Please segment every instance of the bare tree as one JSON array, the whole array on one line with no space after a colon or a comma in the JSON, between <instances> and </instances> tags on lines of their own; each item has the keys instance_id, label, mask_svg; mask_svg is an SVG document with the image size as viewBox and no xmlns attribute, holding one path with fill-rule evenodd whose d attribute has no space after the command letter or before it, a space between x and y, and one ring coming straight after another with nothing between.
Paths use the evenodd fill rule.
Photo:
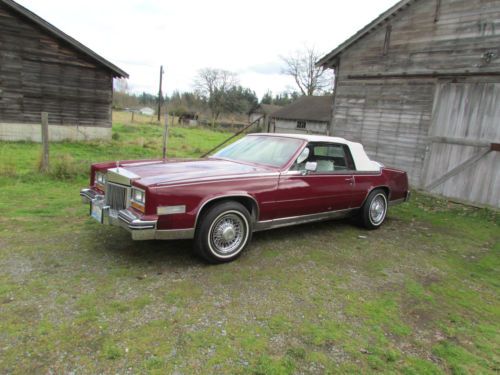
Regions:
<instances>
[{"instance_id":1,"label":"bare tree","mask_svg":"<svg viewBox=\"0 0 500 375\"><path fill-rule=\"evenodd\" d=\"M129 90L128 81L126 78L115 78L114 81L114 87L115 91L122 93L128 93Z\"/></svg>"},{"instance_id":2,"label":"bare tree","mask_svg":"<svg viewBox=\"0 0 500 375\"><path fill-rule=\"evenodd\" d=\"M197 93L206 98L207 101L212 114L212 123L216 120L224 109L226 103L225 102L227 98L227 93L236 86L238 85L238 80L236 74L226 70L209 68L205 68L198 71L194 84Z\"/></svg>"},{"instance_id":3,"label":"bare tree","mask_svg":"<svg viewBox=\"0 0 500 375\"><path fill-rule=\"evenodd\" d=\"M297 86L302 94L309 96L330 91L333 89L333 73L329 70L325 70L321 67L318 67L314 64L319 60L322 55L316 51L314 47L306 47L302 50L298 50L294 53L288 56L281 56L282 61L285 63L285 67L282 72L293 77Z\"/></svg>"}]
</instances>

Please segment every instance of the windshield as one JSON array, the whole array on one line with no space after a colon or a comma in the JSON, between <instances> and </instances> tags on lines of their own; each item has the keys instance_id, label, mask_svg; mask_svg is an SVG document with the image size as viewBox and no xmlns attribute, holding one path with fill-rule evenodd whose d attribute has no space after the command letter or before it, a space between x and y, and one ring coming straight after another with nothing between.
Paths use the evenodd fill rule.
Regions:
<instances>
[{"instance_id":1,"label":"windshield","mask_svg":"<svg viewBox=\"0 0 500 375\"><path fill-rule=\"evenodd\" d=\"M297 152L303 141L299 139L271 136L247 136L226 147L212 156L216 157L225 158L233 160L253 163L270 165L276 167L282 166Z\"/></svg>"}]
</instances>

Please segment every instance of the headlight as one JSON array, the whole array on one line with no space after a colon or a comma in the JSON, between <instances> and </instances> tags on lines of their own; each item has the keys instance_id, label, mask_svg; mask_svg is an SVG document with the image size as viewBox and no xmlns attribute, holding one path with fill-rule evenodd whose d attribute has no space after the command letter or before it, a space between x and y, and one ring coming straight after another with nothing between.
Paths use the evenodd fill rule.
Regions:
<instances>
[{"instance_id":1,"label":"headlight","mask_svg":"<svg viewBox=\"0 0 500 375\"><path fill-rule=\"evenodd\" d=\"M97 171L95 174L95 178L94 179L96 184L100 185L103 187L105 186L106 182L106 174L102 172Z\"/></svg>"},{"instance_id":2,"label":"headlight","mask_svg":"<svg viewBox=\"0 0 500 375\"><path fill-rule=\"evenodd\" d=\"M144 190L133 187L132 186L131 193L131 199L132 201L141 205L144 206L145 202L145 192Z\"/></svg>"}]
</instances>

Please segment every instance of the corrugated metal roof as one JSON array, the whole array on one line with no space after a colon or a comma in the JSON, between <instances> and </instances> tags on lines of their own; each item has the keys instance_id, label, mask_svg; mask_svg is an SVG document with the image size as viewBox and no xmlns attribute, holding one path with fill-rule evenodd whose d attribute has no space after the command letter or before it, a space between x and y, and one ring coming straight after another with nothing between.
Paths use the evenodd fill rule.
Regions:
<instances>
[{"instance_id":1,"label":"corrugated metal roof","mask_svg":"<svg viewBox=\"0 0 500 375\"><path fill-rule=\"evenodd\" d=\"M330 122L332 112L333 96L305 96L298 99L294 102L273 113L271 116L278 119L314 121L323 122Z\"/></svg>"},{"instance_id":2,"label":"corrugated metal roof","mask_svg":"<svg viewBox=\"0 0 500 375\"><path fill-rule=\"evenodd\" d=\"M89 57L100 65L107 68L113 72L114 77L123 77L128 78L129 76L127 73L116 66L76 40L63 32L31 11L17 3L11 0L0 0L0 3L37 25L58 39L64 41L75 49Z\"/></svg>"}]
</instances>

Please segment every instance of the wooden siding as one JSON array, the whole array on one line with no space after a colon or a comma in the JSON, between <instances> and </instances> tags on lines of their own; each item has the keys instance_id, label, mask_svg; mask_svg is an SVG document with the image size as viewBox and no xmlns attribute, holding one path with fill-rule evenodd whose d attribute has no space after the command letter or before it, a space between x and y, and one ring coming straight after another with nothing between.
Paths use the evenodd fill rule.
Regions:
<instances>
[{"instance_id":1,"label":"wooden siding","mask_svg":"<svg viewBox=\"0 0 500 375\"><path fill-rule=\"evenodd\" d=\"M437 91L432 126L429 133L432 143L426 165L425 186L428 186L445 174L476 155L481 155L490 148L490 142L500 142L500 83L445 83L439 85ZM500 206L500 152L490 152L442 183L429 189L434 193L494 206ZM474 143L485 145L481 147L466 145Z\"/></svg>"},{"instance_id":2,"label":"wooden siding","mask_svg":"<svg viewBox=\"0 0 500 375\"><path fill-rule=\"evenodd\" d=\"M368 155L373 159L386 165L402 169L408 172L411 183L417 186L420 181L421 171L427 144L427 137L432 111L434 88L434 80L341 80L338 84L335 105L333 135L362 143Z\"/></svg>"},{"instance_id":3,"label":"wooden siding","mask_svg":"<svg viewBox=\"0 0 500 375\"><path fill-rule=\"evenodd\" d=\"M20 123L27 124L40 122L40 113L44 111L49 112L50 125L74 125L111 127L112 79L112 73L108 70L98 66L86 56L65 45L33 24L12 12L0 4L0 123Z\"/></svg>"},{"instance_id":4,"label":"wooden siding","mask_svg":"<svg viewBox=\"0 0 500 375\"><path fill-rule=\"evenodd\" d=\"M426 188L435 193L476 203L488 204L499 207L500 157L499 152L491 152L483 157L488 139L492 142L499 142L500 96L498 90L500 79L500 0L443 0L435 23L437 0L415 0L410 5L343 51L336 66L337 82L331 128L331 134L363 143L369 156L387 165L406 170L414 187ZM472 166L452 176L447 176L454 168L467 160L473 160ZM464 143L443 143L437 138L460 137ZM390 40L387 36L387 25L391 25ZM384 42L388 44L384 55Z\"/></svg>"},{"instance_id":5,"label":"wooden siding","mask_svg":"<svg viewBox=\"0 0 500 375\"><path fill-rule=\"evenodd\" d=\"M297 128L297 120L293 120L275 119L274 126L274 132L279 133L288 133L305 134L309 134L326 135L327 133L328 123L324 122L310 121L303 121L307 124L305 129Z\"/></svg>"},{"instance_id":6,"label":"wooden siding","mask_svg":"<svg viewBox=\"0 0 500 375\"><path fill-rule=\"evenodd\" d=\"M417 0L396 16L388 20L386 24L391 26L390 43L384 56L384 44L386 36L386 27L380 27L370 34L361 39L341 54L340 76L380 74L427 74L465 72L472 73L500 72L500 0L441 0L439 19L435 22L437 0ZM487 63L486 55L489 51L494 54L491 61Z\"/></svg>"}]
</instances>

